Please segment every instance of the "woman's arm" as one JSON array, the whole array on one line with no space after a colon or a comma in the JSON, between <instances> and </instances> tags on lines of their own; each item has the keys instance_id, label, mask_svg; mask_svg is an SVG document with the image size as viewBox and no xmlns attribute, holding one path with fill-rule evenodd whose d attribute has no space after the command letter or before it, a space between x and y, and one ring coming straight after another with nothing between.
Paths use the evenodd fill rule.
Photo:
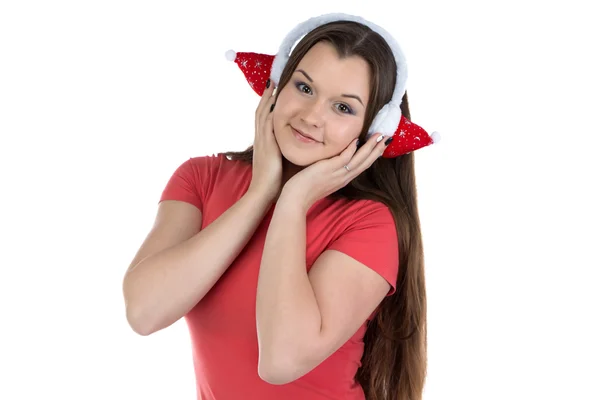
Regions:
<instances>
[{"instance_id":1,"label":"woman's arm","mask_svg":"<svg viewBox=\"0 0 600 400\"><path fill-rule=\"evenodd\" d=\"M259 374L262 379L273 384L286 384L309 372L334 352L354 334L373 312L390 290L390 284L375 271L343 253L336 251L326 251L316 261L308 274L306 266L306 210L298 206L294 199L286 199L283 195L278 202L268 231L261 264L257 292L256 312L259 347Z\"/></svg>"},{"instance_id":2,"label":"woman's arm","mask_svg":"<svg viewBox=\"0 0 600 400\"><path fill-rule=\"evenodd\" d=\"M173 324L193 308L215 284L247 243L264 217L271 203L265 196L249 190L243 197L206 228L200 231L201 213L195 206L179 201L165 201L160 204L154 226L135 257L125 275L123 282L123 291L128 322L134 331L142 335L148 335Z\"/></svg>"}]
</instances>

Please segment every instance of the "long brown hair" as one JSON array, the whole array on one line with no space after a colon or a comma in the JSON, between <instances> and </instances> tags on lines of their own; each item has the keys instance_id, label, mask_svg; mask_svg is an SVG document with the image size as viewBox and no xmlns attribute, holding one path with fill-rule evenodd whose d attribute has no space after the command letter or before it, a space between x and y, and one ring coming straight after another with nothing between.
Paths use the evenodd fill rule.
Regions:
<instances>
[{"instance_id":1,"label":"long brown hair","mask_svg":"<svg viewBox=\"0 0 600 400\"><path fill-rule=\"evenodd\" d=\"M384 299L375 318L369 322L364 339L365 347L361 365L356 376L369 400L421 400L427 368L426 294L423 249L417 199L413 152L393 159L380 158L370 167L345 187L332 195L352 199L369 199L381 202L391 209L397 228L400 261L396 292ZM360 138L363 142L367 131L379 109L391 99L396 78L396 64L391 49L381 36L362 24L344 21L336 21L321 26L310 32L296 45L282 74L278 92L287 84L301 59L317 42L326 41L334 46L341 57L360 56L370 65L370 93L366 115ZM252 163L253 147L244 151L225 153L231 159ZM405 118L411 120L406 92L402 100L401 111Z\"/></svg>"}]
</instances>

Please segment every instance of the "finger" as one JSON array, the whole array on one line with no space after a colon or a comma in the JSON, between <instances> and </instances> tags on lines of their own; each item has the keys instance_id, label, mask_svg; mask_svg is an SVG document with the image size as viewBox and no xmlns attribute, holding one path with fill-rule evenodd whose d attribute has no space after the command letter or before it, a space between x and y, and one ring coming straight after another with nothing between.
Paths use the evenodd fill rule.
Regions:
<instances>
[{"instance_id":1,"label":"finger","mask_svg":"<svg viewBox=\"0 0 600 400\"><path fill-rule=\"evenodd\" d=\"M273 109L274 111L276 97L272 94L265 104L264 109L260 112L262 113L259 119L261 122L262 126L264 126L268 118L272 119L273 117Z\"/></svg>"},{"instance_id":2,"label":"finger","mask_svg":"<svg viewBox=\"0 0 600 400\"><path fill-rule=\"evenodd\" d=\"M265 97L260 101L265 100L264 107L260 112L261 114L256 118L257 123L257 127L256 134L263 137L269 142L275 140L274 135L274 126L273 122L274 112L274 104L276 96L274 95L275 89L273 83L271 83L271 87L265 90L265 96L268 89L270 92L270 98Z\"/></svg>"},{"instance_id":3,"label":"finger","mask_svg":"<svg viewBox=\"0 0 600 400\"><path fill-rule=\"evenodd\" d=\"M358 140L353 140L339 156L338 158L336 167L339 168L345 166L343 165L348 165L356 153L358 149Z\"/></svg>"},{"instance_id":4,"label":"finger","mask_svg":"<svg viewBox=\"0 0 600 400\"><path fill-rule=\"evenodd\" d=\"M268 86L265 89L262 96L256 109L255 118L261 118L264 114L265 109L268 109L267 103L271 100L274 91L275 85L270 79L267 82Z\"/></svg>"},{"instance_id":5,"label":"finger","mask_svg":"<svg viewBox=\"0 0 600 400\"><path fill-rule=\"evenodd\" d=\"M274 115L272 111L270 111L272 108L274 99L270 101L271 106L265 115L264 120L262 125L263 133L267 133L272 135L270 136L274 136L273 127L273 115Z\"/></svg>"},{"instance_id":6,"label":"finger","mask_svg":"<svg viewBox=\"0 0 600 400\"><path fill-rule=\"evenodd\" d=\"M255 114L255 133L261 132L262 128L261 127L264 123L265 119L269 112L274 99L273 92L274 94L275 87L274 83L269 81L269 87L265 89L257 107Z\"/></svg>"},{"instance_id":7,"label":"finger","mask_svg":"<svg viewBox=\"0 0 600 400\"><path fill-rule=\"evenodd\" d=\"M379 135L375 141L376 143L366 157L361 163L360 168L364 170L368 168L380 157L381 157L387 146L386 142L391 137L387 136Z\"/></svg>"},{"instance_id":8,"label":"finger","mask_svg":"<svg viewBox=\"0 0 600 400\"><path fill-rule=\"evenodd\" d=\"M346 160L345 166L346 164L350 170L358 168L365 162L369 156L378 145L379 143L383 142L383 135L379 134L375 134L370 137L360 149L351 156L352 159Z\"/></svg>"},{"instance_id":9,"label":"finger","mask_svg":"<svg viewBox=\"0 0 600 400\"><path fill-rule=\"evenodd\" d=\"M271 80L268 88L266 88L259 104L260 112L261 117L265 117L270 111L270 107L274 100L275 85Z\"/></svg>"}]
</instances>

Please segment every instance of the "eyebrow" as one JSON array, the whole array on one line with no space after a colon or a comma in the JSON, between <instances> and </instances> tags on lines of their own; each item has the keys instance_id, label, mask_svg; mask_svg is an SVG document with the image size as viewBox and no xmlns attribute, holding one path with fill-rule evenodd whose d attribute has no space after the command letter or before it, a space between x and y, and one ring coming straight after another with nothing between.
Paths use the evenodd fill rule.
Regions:
<instances>
[{"instance_id":1,"label":"eyebrow","mask_svg":"<svg viewBox=\"0 0 600 400\"><path fill-rule=\"evenodd\" d=\"M363 102L362 101L359 96L351 94L343 94L340 96L344 97L353 98L360 102L360 104L364 106ZM313 79L303 70L301 69L297 69L296 72L299 72L303 74L309 82L313 83Z\"/></svg>"}]
</instances>

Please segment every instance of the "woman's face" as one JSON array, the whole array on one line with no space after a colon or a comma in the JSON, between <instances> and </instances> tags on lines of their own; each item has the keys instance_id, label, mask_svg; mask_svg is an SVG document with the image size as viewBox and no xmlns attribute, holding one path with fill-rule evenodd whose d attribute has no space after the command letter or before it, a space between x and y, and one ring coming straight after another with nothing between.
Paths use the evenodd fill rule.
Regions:
<instances>
[{"instance_id":1,"label":"woman's face","mask_svg":"<svg viewBox=\"0 0 600 400\"><path fill-rule=\"evenodd\" d=\"M293 164L300 166L306 166L318 161L338 155L352 142L358 138L363 126L369 94L369 85L370 73L368 64L361 58L356 56L340 59L334 47L330 43L321 42L314 45L301 61L286 86L281 88L274 111L273 120L275 136L284 157Z\"/></svg>"}]
</instances>

